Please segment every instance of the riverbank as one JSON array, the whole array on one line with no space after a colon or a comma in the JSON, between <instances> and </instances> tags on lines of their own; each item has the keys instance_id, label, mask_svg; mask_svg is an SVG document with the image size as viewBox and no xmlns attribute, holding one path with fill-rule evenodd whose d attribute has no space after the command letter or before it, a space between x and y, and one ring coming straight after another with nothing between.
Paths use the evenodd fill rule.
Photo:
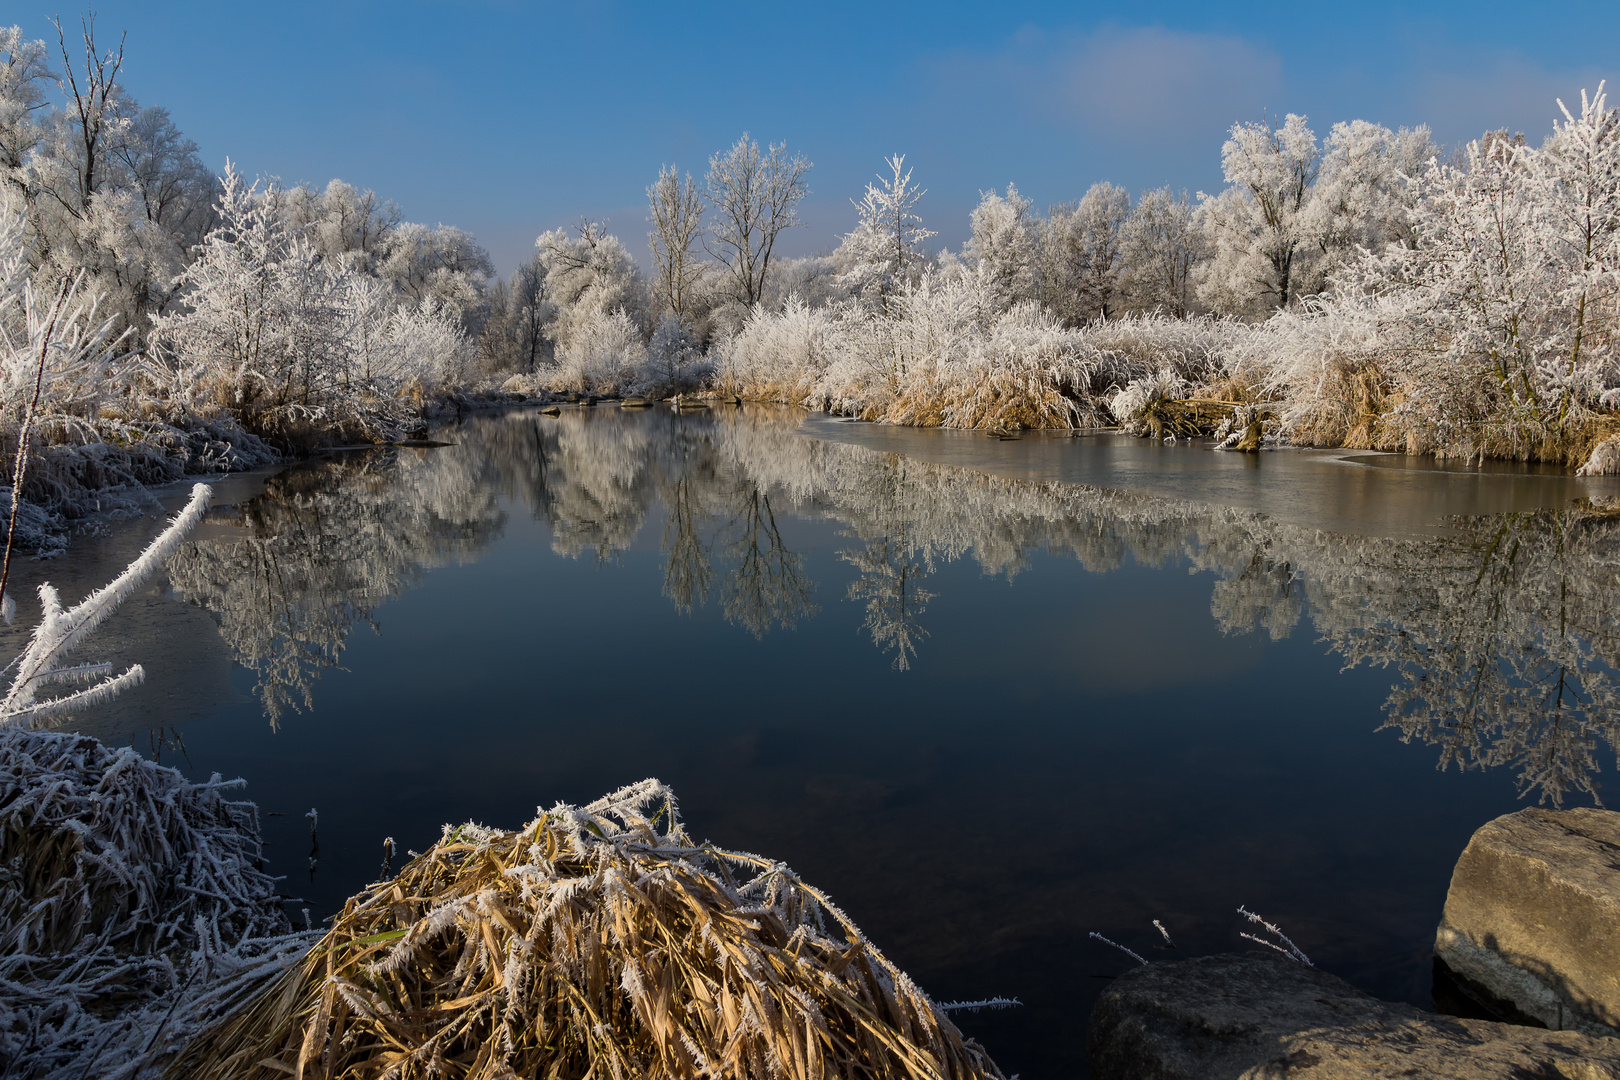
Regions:
<instances>
[{"instance_id":1,"label":"riverbank","mask_svg":"<svg viewBox=\"0 0 1620 1080\"><path fill-rule=\"evenodd\" d=\"M227 415L209 419L190 415L169 423L151 423L115 439L86 439L82 430L77 441L31 440L17 516L16 550L37 557L57 556L65 549L70 533L90 520L146 511L153 504L148 489L194 480L230 475L308 459L335 448L356 445L349 427L308 424L278 439L266 440L245 429L237 419ZM505 408L533 401L528 395L493 389L454 389L427 395L413 405L413 416L393 437L368 440L361 445L391 445L402 439L422 438L433 425L447 423L475 412ZM12 493L9 467L0 489L0 523L10 518ZM10 464L16 459L17 437L15 432L0 438L0 455Z\"/></svg>"}]
</instances>

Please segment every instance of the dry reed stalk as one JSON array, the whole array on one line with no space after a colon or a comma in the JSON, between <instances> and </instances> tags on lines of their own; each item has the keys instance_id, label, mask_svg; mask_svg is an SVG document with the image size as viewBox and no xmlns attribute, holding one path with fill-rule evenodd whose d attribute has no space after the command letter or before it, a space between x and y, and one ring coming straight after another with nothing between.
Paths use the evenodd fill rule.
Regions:
<instances>
[{"instance_id":1,"label":"dry reed stalk","mask_svg":"<svg viewBox=\"0 0 1620 1080\"><path fill-rule=\"evenodd\" d=\"M678 821L672 792L649 779L582 808L559 805L516 833L469 825L447 830L440 843L408 864L396 879L372 885L349 903L311 955L248 1008L189 1045L166 1074L175 1078L451 1078L560 1077L625 1080L632 1077L811 1077L1000 1078L997 1067L829 901L783 866L762 857L693 844Z\"/></svg>"},{"instance_id":2,"label":"dry reed stalk","mask_svg":"<svg viewBox=\"0 0 1620 1080\"><path fill-rule=\"evenodd\" d=\"M31 432L42 394L48 351L63 307L72 294L72 283L64 278L46 319L44 332L40 337L33 390L18 437L18 444L13 472L8 523L3 558L0 558L0 617L9 624L13 607L7 589L19 514L23 481L25 474Z\"/></svg>"}]
</instances>

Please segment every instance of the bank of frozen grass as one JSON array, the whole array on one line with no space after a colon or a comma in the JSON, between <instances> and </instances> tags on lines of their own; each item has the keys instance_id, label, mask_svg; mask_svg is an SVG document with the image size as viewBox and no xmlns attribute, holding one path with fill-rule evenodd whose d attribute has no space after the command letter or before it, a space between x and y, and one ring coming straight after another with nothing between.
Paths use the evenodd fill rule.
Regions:
<instances>
[{"instance_id":1,"label":"bank of frozen grass","mask_svg":"<svg viewBox=\"0 0 1620 1080\"><path fill-rule=\"evenodd\" d=\"M739 331L715 348L715 387L748 399L797 404L886 423L971 429L1067 428L1114 425L1108 399L1131 384L1167 369L1191 386L1219 382L1253 330L1239 322L1209 318L1184 320L1148 315L1070 329L1033 303L998 312L972 285L948 284L936 288L927 281L876 314L856 307L812 308L792 299L779 314L757 308Z\"/></svg>"}]
</instances>

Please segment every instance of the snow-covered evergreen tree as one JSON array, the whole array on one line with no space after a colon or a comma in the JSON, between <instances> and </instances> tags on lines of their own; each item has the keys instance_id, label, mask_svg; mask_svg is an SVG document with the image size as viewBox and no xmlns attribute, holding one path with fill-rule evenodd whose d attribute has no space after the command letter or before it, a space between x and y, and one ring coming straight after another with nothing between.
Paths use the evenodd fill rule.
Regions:
<instances>
[{"instance_id":1,"label":"snow-covered evergreen tree","mask_svg":"<svg viewBox=\"0 0 1620 1080\"><path fill-rule=\"evenodd\" d=\"M912 184L911 171L904 168L904 155L896 154L884 160L891 173L886 177L880 175L877 183L868 183L862 199L854 204L859 215L855 228L845 236L833 259L843 268L842 281L853 294L881 309L904 287L916 282L928 259L922 244L936 233L923 227L915 208L927 191Z\"/></svg>"}]
</instances>

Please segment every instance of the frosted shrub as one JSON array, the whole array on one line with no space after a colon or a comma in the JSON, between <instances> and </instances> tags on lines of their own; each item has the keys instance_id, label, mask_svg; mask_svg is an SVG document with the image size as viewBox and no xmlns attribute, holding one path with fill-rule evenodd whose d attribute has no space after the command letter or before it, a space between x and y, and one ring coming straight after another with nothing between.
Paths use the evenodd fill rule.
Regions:
<instances>
[{"instance_id":1,"label":"frosted shrub","mask_svg":"<svg viewBox=\"0 0 1620 1080\"><path fill-rule=\"evenodd\" d=\"M1138 434L1145 430L1144 419L1156 404L1180 399L1186 395L1187 384L1169 367L1161 367L1147 376L1131 380L1124 389L1113 395L1108 402L1109 409L1120 424Z\"/></svg>"},{"instance_id":2,"label":"frosted shrub","mask_svg":"<svg viewBox=\"0 0 1620 1080\"><path fill-rule=\"evenodd\" d=\"M559 351L557 364L545 377L552 389L597 393L616 393L634 384L648 363L648 352L639 330L622 308L609 313L590 312L576 325L569 341Z\"/></svg>"},{"instance_id":3,"label":"frosted shrub","mask_svg":"<svg viewBox=\"0 0 1620 1080\"><path fill-rule=\"evenodd\" d=\"M453 387L465 383L472 375L476 359L475 345L463 331L458 317L442 303L429 298L416 305L397 307L387 320L382 344L388 358L382 373L385 388L394 390L413 378L430 387Z\"/></svg>"},{"instance_id":4,"label":"frosted shrub","mask_svg":"<svg viewBox=\"0 0 1620 1080\"><path fill-rule=\"evenodd\" d=\"M713 366L704 356L690 331L674 315L666 315L657 326L646 349L647 359L635 376L631 389L639 393L659 396L692 391L702 386L713 374Z\"/></svg>"},{"instance_id":5,"label":"frosted shrub","mask_svg":"<svg viewBox=\"0 0 1620 1080\"><path fill-rule=\"evenodd\" d=\"M0 704L0 963L0 1060L30 1076L62 1080L82 1076L138 1076L208 1022L227 1012L304 948L305 940L290 934L273 879L263 872L255 807L221 795L241 782L192 784L177 772L150 764L129 749L111 750L91 738L28 731L30 726L94 706L143 681L139 664L112 678L108 664L79 662L73 655L101 623L161 565L199 520L209 501L210 489L197 484L189 504L120 576L67 610L49 585L40 586L41 620L26 649L0 672L10 680Z\"/></svg>"},{"instance_id":6,"label":"frosted shrub","mask_svg":"<svg viewBox=\"0 0 1620 1080\"><path fill-rule=\"evenodd\" d=\"M832 361L838 335L834 311L810 307L796 297L791 297L779 314L756 305L737 333L716 347L716 382L720 389L752 399L801 404L810 396L819 377Z\"/></svg>"},{"instance_id":7,"label":"frosted shrub","mask_svg":"<svg viewBox=\"0 0 1620 1080\"><path fill-rule=\"evenodd\" d=\"M349 272L322 259L305 238L290 231L277 215L273 202L228 166L218 206L221 224L208 234L196 260L178 279L188 298L185 309L153 319L152 338L157 359L150 369L166 399L182 409L207 415L224 408L258 430L277 431L312 421L343 420L363 411L355 402L347 329Z\"/></svg>"},{"instance_id":8,"label":"frosted shrub","mask_svg":"<svg viewBox=\"0 0 1620 1080\"><path fill-rule=\"evenodd\" d=\"M1000 429L1070 427L1079 415L1074 391L1089 382L1090 374L1077 332L1063 328L1054 316L1032 303L1020 303L994 320L985 330L952 348L932 355L906 372L899 395L882 418L897 423L936 423L944 427Z\"/></svg>"},{"instance_id":9,"label":"frosted shrub","mask_svg":"<svg viewBox=\"0 0 1620 1080\"><path fill-rule=\"evenodd\" d=\"M1273 402L1284 438L1298 444L1377 448L1391 445L1389 433L1379 424L1391 392L1392 326L1389 305L1375 302L1341 302L1309 306L1299 312L1280 312L1253 331L1237 351L1234 372L1256 383L1259 396Z\"/></svg>"},{"instance_id":10,"label":"frosted shrub","mask_svg":"<svg viewBox=\"0 0 1620 1080\"><path fill-rule=\"evenodd\" d=\"M86 296L81 275L63 279L54 289L41 294L30 279L24 218L0 205L0 442L11 441L31 410L35 432L66 441L94 441L100 438L102 407L118 400L132 366L124 353L125 338L113 332L114 319L100 314L100 296Z\"/></svg>"},{"instance_id":11,"label":"frosted shrub","mask_svg":"<svg viewBox=\"0 0 1620 1080\"><path fill-rule=\"evenodd\" d=\"M1255 331L1253 326L1236 320L1205 317L1182 319L1154 313L1089 324L1082 333L1087 348L1095 355L1098 374L1108 385L1093 385L1094 393L1102 393L1167 367L1192 390L1209 389L1232 373L1234 363Z\"/></svg>"},{"instance_id":12,"label":"frosted shrub","mask_svg":"<svg viewBox=\"0 0 1620 1080\"><path fill-rule=\"evenodd\" d=\"M111 1080L142 1075L271 979L308 947L308 937L293 934L281 907L276 880L263 871L256 807L229 797L241 781L190 783L177 771L147 762L129 748L111 749L91 737L0 729L0 831L9 866L0 877L0 1055L18 1075L63 1080L93 1075Z\"/></svg>"}]
</instances>

